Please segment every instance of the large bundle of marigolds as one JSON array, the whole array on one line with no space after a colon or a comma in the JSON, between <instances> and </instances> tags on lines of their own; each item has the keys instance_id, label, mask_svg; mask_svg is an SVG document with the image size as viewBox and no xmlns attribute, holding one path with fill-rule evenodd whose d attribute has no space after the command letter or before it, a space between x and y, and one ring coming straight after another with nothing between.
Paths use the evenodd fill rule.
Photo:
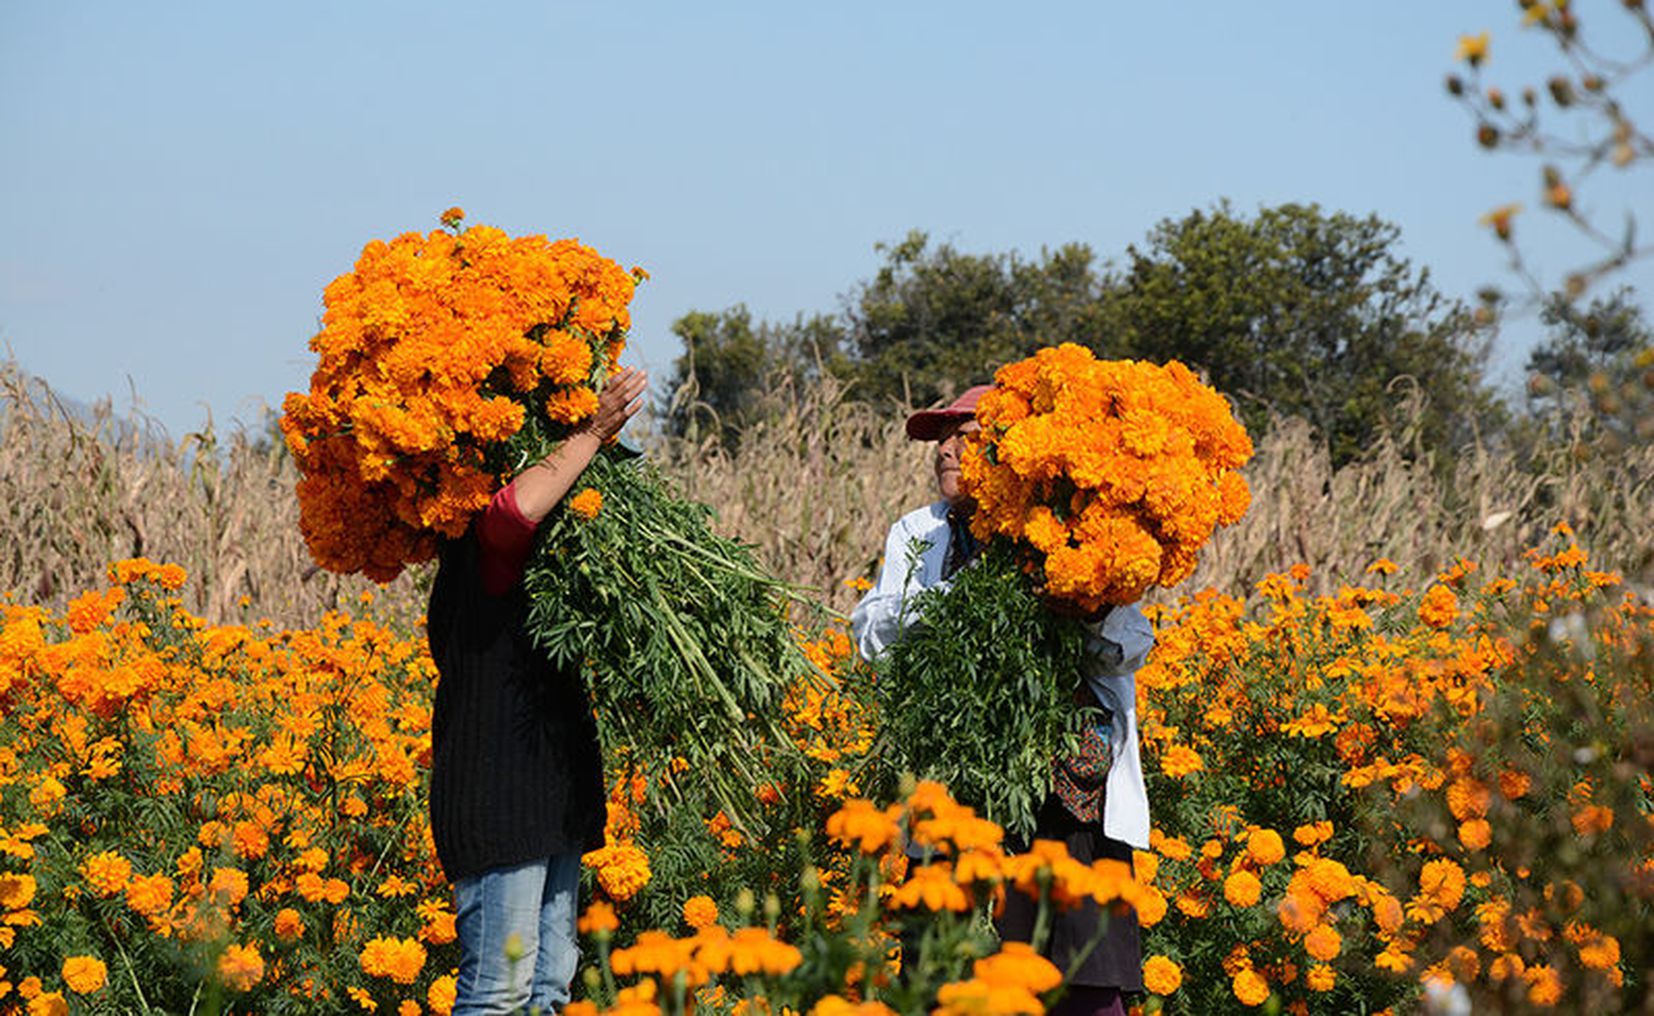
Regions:
<instances>
[{"instance_id":1,"label":"large bundle of marigolds","mask_svg":"<svg viewBox=\"0 0 1654 1016\"><path fill-rule=\"evenodd\" d=\"M975 504L970 530L986 546L979 559L943 587L926 591L903 609L925 623L910 626L880 664L889 674L880 686L886 759L941 781L992 818L1025 835L1050 787L1051 759L1069 748L1096 711L1074 708L1074 690L1092 666L1093 623L1110 607L1135 602L1152 583L1169 587L1187 578L1215 527L1237 521L1249 504L1248 487L1237 470L1252 454L1251 442L1223 398L1176 362L1163 367L1139 361L1099 361L1086 348L1066 343L1001 368L975 410L980 429L967 443L961 461L962 487Z\"/></svg>"},{"instance_id":2,"label":"large bundle of marigolds","mask_svg":"<svg viewBox=\"0 0 1654 1016\"><path fill-rule=\"evenodd\" d=\"M980 540L1012 539L1040 574L1047 593L1088 611L1137 601L1151 585L1171 588L1193 574L1199 550L1217 526L1233 524L1250 504L1249 488L1238 470L1252 455L1252 443L1223 398L1176 361L1161 366L1144 361L1099 361L1083 346L1063 344L1001 368L978 407L979 436L968 445L961 463L963 485L977 505L970 527Z\"/></svg>"},{"instance_id":3,"label":"large bundle of marigolds","mask_svg":"<svg viewBox=\"0 0 1654 1016\"><path fill-rule=\"evenodd\" d=\"M368 243L353 269L327 286L322 329L310 342L319 359L309 392L288 394L281 425L303 477L298 487L303 535L319 565L388 582L406 566L432 558L439 538L460 536L499 484L520 468L549 425L574 425L595 411L600 382L616 370L630 321L628 305L642 270L627 271L577 241L511 235L481 224L460 231L463 214L457 207L444 214L444 229Z\"/></svg>"},{"instance_id":4,"label":"large bundle of marigolds","mask_svg":"<svg viewBox=\"0 0 1654 1016\"><path fill-rule=\"evenodd\" d=\"M461 228L463 213L456 207L443 215L444 229L368 243L354 268L326 287L323 328L310 343L319 358L309 393L288 396L282 425L302 475L298 488L303 534L316 561L325 568L387 580L463 534L499 488L550 452L596 410L603 386L618 370L639 269L629 272L576 241L512 236L488 226ZM540 526L523 581L530 598L529 635L557 666L588 673L605 749L661 770L675 757L692 762L658 803L708 793L745 826L757 822L747 788L797 759L776 719L788 683L811 670L786 623L787 587L757 567L748 549L711 531L711 508L680 497L657 469L609 446L588 464L578 487Z\"/></svg>"}]
</instances>

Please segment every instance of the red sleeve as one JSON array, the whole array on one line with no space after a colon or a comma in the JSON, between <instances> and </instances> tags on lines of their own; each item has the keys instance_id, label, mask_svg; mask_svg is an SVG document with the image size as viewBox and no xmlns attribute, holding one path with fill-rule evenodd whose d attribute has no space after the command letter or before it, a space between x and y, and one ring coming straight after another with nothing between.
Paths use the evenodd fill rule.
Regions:
<instances>
[{"instance_id":1,"label":"red sleeve","mask_svg":"<svg viewBox=\"0 0 1654 1016\"><path fill-rule=\"evenodd\" d=\"M477 533L481 551L481 577L485 591L492 596L504 595L521 579L537 526L523 515L518 505L512 484L508 484L495 494L479 519Z\"/></svg>"}]
</instances>

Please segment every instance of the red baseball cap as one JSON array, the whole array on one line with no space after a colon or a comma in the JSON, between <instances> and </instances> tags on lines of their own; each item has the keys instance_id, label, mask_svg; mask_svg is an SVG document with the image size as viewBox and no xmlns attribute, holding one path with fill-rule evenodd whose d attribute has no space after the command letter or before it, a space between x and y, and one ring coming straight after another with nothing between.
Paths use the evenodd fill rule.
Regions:
<instances>
[{"instance_id":1,"label":"red baseball cap","mask_svg":"<svg viewBox=\"0 0 1654 1016\"><path fill-rule=\"evenodd\" d=\"M914 440L931 441L937 440L950 427L960 422L974 417L977 404L981 396L993 388L990 383L969 388L948 405L940 408L921 410L910 415L906 422L906 432L909 438Z\"/></svg>"}]
</instances>

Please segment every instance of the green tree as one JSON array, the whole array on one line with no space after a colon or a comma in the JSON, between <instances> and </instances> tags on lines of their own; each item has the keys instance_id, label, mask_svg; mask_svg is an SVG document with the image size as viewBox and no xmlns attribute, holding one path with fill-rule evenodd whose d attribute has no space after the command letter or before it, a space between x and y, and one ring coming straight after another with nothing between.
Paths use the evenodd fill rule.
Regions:
<instances>
[{"instance_id":1,"label":"green tree","mask_svg":"<svg viewBox=\"0 0 1654 1016\"><path fill-rule=\"evenodd\" d=\"M1550 329L1550 335L1530 353L1527 364L1529 408L1538 430L1554 436L1578 410L1591 436L1644 440L1654 439L1654 334L1629 289L1622 288L1606 298L1597 298L1581 309L1564 294L1554 294L1541 309L1541 319Z\"/></svg>"},{"instance_id":2,"label":"green tree","mask_svg":"<svg viewBox=\"0 0 1654 1016\"><path fill-rule=\"evenodd\" d=\"M692 438L715 435L726 444L735 445L742 430L776 410L786 391L835 367L842 359L843 334L838 320L826 315L801 316L789 324L755 323L746 305L738 305L717 313L690 311L672 324L672 331L683 344L684 352L675 361L669 390L672 394L663 412L669 434Z\"/></svg>"},{"instance_id":3,"label":"green tree","mask_svg":"<svg viewBox=\"0 0 1654 1016\"><path fill-rule=\"evenodd\" d=\"M1175 358L1207 374L1213 385L1235 400L1248 428L1260 433L1273 414L1303 416L1321 431L1337 464L1353 459L1383 428L1416 422L1420 441L1432 448L1452 447L1495 402L1482 381L1489 346L1470 309L1436 292L1425 269L1416 270L1395 252L1400 230L1377 218L1322 212L1317 205L1288 204L1261 209L1254 218L1243 218L1225 204L1157 225L1143 247L1130 246L1123 269L1109 281L1104 330L1130 356L1161 361ZM1423 415L1415 421L1397 420L1399 382L1423 395Z\"/></svg>"},{"instance_id":4,"label":"green tree","mask_svg":"<svg viewBox=\"0 0 1654 1016\"><path fill-rule=\"evenodd\" d=\"M877 247L886 259L872 279L855 288L846 314L851 358L842 365L860 398L924 405L952 395L970 384L988 380L997 366L1026 356L1041 346L1077 341L1109 355L1100 325L1103 279L1094 266L1094 252L1083 244L1068 244L1028 261L1013 254L966 254L947 244L931 247L925 233L914 231L898 244Z\"/></svg>"}]
</instances>

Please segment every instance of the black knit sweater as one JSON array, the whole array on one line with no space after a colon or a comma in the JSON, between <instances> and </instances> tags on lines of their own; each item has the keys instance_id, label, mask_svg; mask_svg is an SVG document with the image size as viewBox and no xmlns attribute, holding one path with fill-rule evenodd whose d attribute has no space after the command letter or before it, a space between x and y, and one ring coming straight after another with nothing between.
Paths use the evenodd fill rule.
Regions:
<instances>
[{"instance_id":1,"label":"black knit sweater","mask_svg":"<svg viewBox=\"0 0 1654 1016\"><path fill-rule=\"evenodd\" d=\"M557 670L532 644L525 629L528 601L519 581L505 596L488 596L481 581L479 545L474 532L443 545L428 610L428 643L439 674L433 714L433 755L430 794L431 825L438 858L450 881L535 859L600 847L604 823L602 768L595 721L580 673Z\"/></svg>"}]
</instances>

